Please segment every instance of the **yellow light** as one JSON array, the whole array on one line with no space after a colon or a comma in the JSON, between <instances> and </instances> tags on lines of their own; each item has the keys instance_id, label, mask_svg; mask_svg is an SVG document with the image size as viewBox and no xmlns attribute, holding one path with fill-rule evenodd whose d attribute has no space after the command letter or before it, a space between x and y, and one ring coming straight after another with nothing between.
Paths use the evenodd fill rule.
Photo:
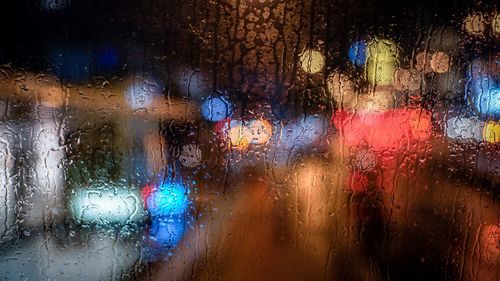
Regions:
<instances>
[{"instance_id":1,"label":"yellow light","mask_svg":"<svg viewBox=\"0 0 500 281\"><path fill-rule=\"evenodd\" d=\"M257 119L259 120L254 120L250 122L249 127L250 139L252 144L263 144L268 142L271 137L273 130L272 126L267 120L261 119Z\"/></svg>"},{"instance_id":2,"label":"yellow light","mask_svg":"<svg viewBox=\"0 0 500 281\"><path fill-rule=\"evenodd\" d=\"M492 28L493 32L497 35L500 35L500 13L495 13L492 20Z\"/></svg>"},{"instance_id":3,"label":"yellow light","mask_svg":"<svg viewBox=\"0 0 500 281\"><path fill-rule=\"evenodd\" d=\"M323 68L325 63L325 59L322 53L318 51L311 49L307 49L303 51L303 52L299 57L302 69L306 72L309 73L314 74L320 72Z\"/></svg>"},{"instance_id":4,"label":"yellow light","mask_svg":"<svg viewBox=\"0 0 500 281\"><path fill-rule=\"evenodd\" d=\"M374 62L368 61L367 66L367 72L368 80L371 84L384 86L392 84L395 70L396 70L396 66L394 62Z\"/></svg>"},{"instance_id":5,"label":"yellow light","mask_svg":"<svg viewBox=\"0 0 500 281\"><path fill-rule=\"evenodd\" d=\"M372 84L377 85L388 85L392 84L394 74L398 60L398 46L392 41L384 39L373 39L367 46L367 57L366 72L368 81Z\"/></svg>"},{"instance_id":6,"label":"yellow light","mask_svg":"<svg viewBox=\"0 0 500 281\"><path fill-rule=\"evenodd\" d=\"M251 141L251 134L248 128L242 125L236 125L232 127L231 127L228 133L228 138L230 139L231 145L232 147L240 149L244 149L244 148L248 147Z\"/></svg>"},{"instance_id":7,"label":"yellow light","mask_svg":"<svg viewBox=\"0 0 500 281\"><path fill-rule=\"evenodd\" d=\"M500 141L500 122L490 121L485 124L483 131L483 140L490 143L499 143Z\"/></svg>"},{"instance_id":8,"label":"yellow light","mask_svg":"<svg viewBox=\"0 0 500 281\"><path fill-rule=\"evenodd\" d=\"M445 73L449 71L451 61L450 60L450 56L444 52L438 51L433 54L430 61L430 65L433 71L437 73Z\"/></svg>"},{"instance_id":9,"label":"yellow light","mask_svg":"<svg viewBox=\"0 0 500 281\"><path fill-rule=\"evenodd\" d=\"M468 34L474 36L483 36L484 33L486 29L486 24L485 17L480 13L472 13L465 18L463 25L463 27Z\"/></svg>"}]
</instances>

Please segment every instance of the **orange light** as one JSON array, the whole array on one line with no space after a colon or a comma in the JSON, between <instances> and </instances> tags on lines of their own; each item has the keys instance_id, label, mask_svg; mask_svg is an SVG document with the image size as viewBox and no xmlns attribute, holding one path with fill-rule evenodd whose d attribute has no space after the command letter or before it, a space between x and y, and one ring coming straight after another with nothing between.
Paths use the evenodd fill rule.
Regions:
<instances>
[{"instance_id":1,"label":"orange light","mask_svg":"<svg viewBox=\"0 0 500 281\"><path fill-rule=\"evenodd\" d=\"M437 73L445 73L449 71L450 67L451 59L450 61L450 56L444 52L438 51L432 55L430 62L430 65L433 71Z\"/></svg>"}]
</instances>

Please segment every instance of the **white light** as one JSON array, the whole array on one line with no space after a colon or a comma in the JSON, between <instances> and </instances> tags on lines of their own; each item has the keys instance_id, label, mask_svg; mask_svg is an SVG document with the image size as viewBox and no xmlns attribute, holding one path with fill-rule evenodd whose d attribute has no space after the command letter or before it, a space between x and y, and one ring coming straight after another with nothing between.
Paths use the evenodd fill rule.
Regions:
<instances>
[{"instance_id":1,"label":"white light","mask_svg":"<svg viewBox=\"0 0 500 281\"><path fill-rule=\"evenodd\" d=\"M153 103L155 98L161 95L162 89L162 85L153 79L146 77L134 77L131 81L130 85L125 94L126 101L128 105L132 110L145 109L149 108Z\"/></svg>"},{"instance_id":2,"label":"white light","mask_svg":"<svg viewBox=\"0 0 500 281\"><path fill-rule=\"evenodd\" d=\"M454 117L447 120L447 124L446 133L449 138L454 139L461 139L465 140L469 139L471 140L482 141L482 126L480 121L476 118Z\"/></svg>"},{"instance_id":3,"label":"white light","mask_svg":"<svg viewBox=\"0 0 500 281\"><path fill-rule=\"evenodd\" d=\"M144 210L140 195L138 190L121 187L115 187L106 186L103 188L82 188L74 190L70 198L71 211L74 219L79 222L103 224L114 223L122 223L135 222L142 219Z\"/></svg>"}]
</instances>

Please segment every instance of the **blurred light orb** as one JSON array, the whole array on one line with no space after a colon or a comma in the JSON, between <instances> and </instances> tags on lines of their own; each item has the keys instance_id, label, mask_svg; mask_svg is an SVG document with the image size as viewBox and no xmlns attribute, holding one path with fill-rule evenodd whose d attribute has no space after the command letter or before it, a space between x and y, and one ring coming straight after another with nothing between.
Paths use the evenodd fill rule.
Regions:
<instances>
[{"instance_id":1,"label":"blurred light orb","mask_svg":"<svg viewBox=\"0 0 500 281\"><path fill-rule=\"evenodd\" d=\"M471 140L482 141L483 127L478 119L479 118L471 117L471 118L456 116L458 117L453 117L448 119L446 123L446 134L448 138L453 139Z\"/></svg>"},{"instance_id":2,"label":"blurred light orb","mask_svg":"<svg viewBox=\"0 0 500 281\"><path fill-rule=\"evenodd\" d=\"M348 57L352 64L356 66L363 66L366 62L366 57L367 59L366 53L366 49L367 45L365 41L361 40L360 41L356 41L352 43L348 51Z\"/></svg>"},{"instance_id":3,"label":"blurred light orb","mask_svg":"<svg viewBox=\"0 0 500 281\"><path fill-rule=\"evenodd\" d=\"M500 123L495 121L487 121L483 129L483 140L490 143L499 143L500 141Z\"/></svg>"},{"instance_id":4,"label":"blurred light orb","mask_svg":"<svg viewBox=\"0 0 500 281\"><path fill-rule=\"evenodd\" d=\"M185 213L188 207L189 203L188 195L189 191L183 184L174 182L167 182L165 183L147 186L142 190L142 195L146 208L152 217L165 218L171 217L176 215L180 215Z\"/></svg>"},{"instance_id":5,"label":"blurred light orb","mask_svg":"<svg viewBox=\"0 0 500 281\"><path fill-rule=\"evenodd\" d=\"M349 104L354 100L356 96L355 87L354 83L350 80L348 76L340 72L336 71L328 75L326 82L327 88L330 94L333 98L336 103L342 106Z\"/></svg>"},{"instance_id":6,"label":"blurred light orb","mask_svg":"<svg viewBox=\"0 0 500 281\"><path fill-rule=\"evenodd\" d=\"M482 115L487 115L500 116L500 85L490 76L481 76L480 78L472 81L472 87L471 91L473 95L475 108Z\"/></svg>"},{"instance_id":7,"label":"blurred light orb","mask_svg":"<svg viewBox=\"0 0 500 281\"><path fill-rule=\"evenodd\" d=\"M147 229L146 242L148 244L152 244L153 248L160 250L166 249L170 249L178 245L183 238L186 230L186 223L184 219L167 220L155 218L151 221L151 226Z\"/></svg>"},{"instance_id":8,"label":"blurred light orb","mask_svg":"<svg viewBox=\"0 0 500 281\"><path fill-rule=\"evenodd\" d=\"M395 70L398 63L398 46L392 41L385 39L374 39L368 43L366 50L367 50L367 59L366 68L367 80L374 85L388 85L392 84Z\"/></svg>"},{"instance_id":9,"label":"blurred light orb","mask_svg":"<svg viewBox=\"0 0 500 281\"><path fill-rule=\"evenodd\" d=\"M410 126L411 132L414 138L418 140L426 140L430 138L432 134L432 118L431 113L425 110L421 109L410 109L407 110L409 126Z\"/></svg>"},{"instance_id":10,"label":"blurred light orb","mask_svg":"<svg viewBox=\"0 0 500 281\"><path fill-rule=\"evenodd\" d=\"M132 78L131 84L128 88L125 93L125 97L127 105L133 110L146 109L153 105L155 98L161 96L162 90L162 85L155 80L149 77L141 76L137 76Z\"/></svg>"},{"instance_id":11,"label":"blurred light orb","mask_svg":"<svg viewBox=\"0 0 500 281\"><path fill-rule=\"evenodd\" d=\"M483 36L485 32L486 28L486 20L484 16L480 13L478 12L474 12L476 13L469 14L464 20L463 24L463 28L469 35L479 37Z\"/></svg>"},{"instance_id":12,"label":"blurred light orb","mask_svg":"<svg viewBox=\"0 0 500 281\"><path fill-rule=\"evenodd\" d=\"M189 168L193 168L199 166L201 162L202 158L202 153L198 146L194 144L187 144L183 146L182 146L179 157L178 158L182 165Z\"/></svg>"},{"instance_id":13,"label":"blurred light orb","mask_svg":"<svg viewBox=\"0 0 500 281\"><path fill-rule=\"evenodd\" d=\"M397 69L394 74L394 80L393 85L396 90L403 91L415 91L420 90L422 82L422 75L418 71L409 69Z\"/></svg>"},{"instance_id":14,"label":"blurred light orb","mask_svg":"<svg viewBox=\"0 0 500 281\"><path fill-rule=\"evenodd\" d=\"M383 62L397 62L399 54L398 52L398 48L397 44L387 39L376 39L371 40L367 45L366 50L366 55L368 60L378 63Z\"/></svg>"},{"instance_id":15,"label":"blurred light orb","mask_svg":"<svg viewBox=\"0 0 500 281\"><path fill-rule=\"evenodd\" d=\"M433 71L440 74L445 73L449 71L451 62L450 57L449 55L444 52L439 51L432 54L430 62L430 65Z\"/></svg>"},{"instance_id":16,"label":"blurred light orb","mask_svg":"<svg viewBox=\"0 0 500 281\"><path fill-rule=\"evenodd\" d=\"M248 129L250 133L250 143L253 144L264 144L268 142L271 137L273 132L273 128L272 126L267 120L263 119L256 119L258 120L254 120L250 121L248 125Z\"/></svg>"},{"instance_id":17,"label":"blurred light orb","mask_svg":"<svg viewBox=\"0 0 500 281\"><path fill-rule=\"evenodd\" d=\"M426 51L418 53L415 57L415 69L425 74L429 74L429 73L433 72L431 65L432 54Z\"/></svg>"},{"instance_id":18,"label":"blurred light orb","mask_svg":"<svg viewBox=\"0 0 500 281\"><path fill-rule=\"evenodd\" d=\"M500 13L496 12L493 16L492 21L492 30L495 35L500 35Z\"/></svg>"},{"instance_id":19,"label":"blurred light orb","mask_svg":"<svg viewBox=\"0 0 500 281\"><path fill-rule=\"evenodd\" d=\"M204 119L213 122L218 122L223 120L229 117L232 113L233 108L231 103L223 97L219 96L215 97L211 96L206 99L201 105L201 113Z\"/></svg>"},{"instance_id":20,"label":"blurred light orb","mask_svg":"<svg viewBox=\"0 0 500 281\"><path fill-rule=\"evenodd\" d=\"M320 72L324 67L325 63L325 59L323 54L319 51L312 49L305 49L299 57L301 67L304 71L308 73L313 74Z\"/></svg>"},{"instance_id":21,"label":"blurred light orb","mask_svg":"<svg viewBox=\"0 0 500 281\"><path fill-rule=\"evenodd\" d=\"M243 125L241 122L237 121L231 121L229 130L227 136L230 141L231 147L239 149L243 149L247 148L250 144L252 140L252 134L248 128L248 127Z\"/></svg>"},{"instance_id":22,"label":"blurred light orb","mask_svg":"<svg viewBox=\"0 0 500 281\"><path fill-rule=\"evenodd\" d=\"M136 222L142 219L142 215L143 209L139 192L136 190L123 187L108 186L104 186L99 188L83 188L74 190L70 198L70 204L72 217L78 222L104 224L115 223L122 223Z\"/></svg>"}]
</instances>

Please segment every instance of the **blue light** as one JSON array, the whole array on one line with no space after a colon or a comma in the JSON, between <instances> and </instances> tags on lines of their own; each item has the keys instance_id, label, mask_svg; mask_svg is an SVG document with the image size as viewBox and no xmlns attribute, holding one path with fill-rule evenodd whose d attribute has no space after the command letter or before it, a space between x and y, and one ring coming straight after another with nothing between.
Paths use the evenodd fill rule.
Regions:
<instances>
[{"instance_id":1,"label":"blue light","mask_svg":"<svg viewBox=\"0 0 500 281\"><path fill-rule=\"evenodd\" d=\"M471 92L473 96L474 105L479 114L483 115L487 115L500 116L500 88L499 83L489 76L482 76L477 79L472 81L472 85Z\"/></svg>"},{"instance_id":2,"label":"blue light","mask_svg":"<svg viewBox=\"0 0 500 281\"><path fill-rule=\"evenodd\" d=\"M149 229L149 235L150 240L154 241L157 247L164 248L164 247L171 248L175 247L182 239L184 237L185 229L185 220L181 219L179 220L169 220L153 219L152 223Z\"/></svg>"},{"instance_id":3,"label":"blue light","mask_svg":"<svg viewBox=\"0 0 500 281\"><path fill-rule=\"evenodd\" d=\"M176 216L177 215L181 215L185 213L189 205L188 192L187 188L183 185L179 183L164 183L164 184L146 187L143 191L143 194L146 205L146 207L153 218L161 217L160 218Z\"/></svg>"},{"instance_id":4,"label":"blue light","mask_svg":"<svg viewBox=\"0 0 500 281\"><path fill-rule=\"evenodd\" d=\"M356 66L361 66L365 64L366 60L366 42L361 40L362 41L357 41L352 44L351 45L348 52L348 56L350 61Z\"/></svg>"},{"instance_id":5,"label":"blue light","mask_svg":"<svg viewBox=\"0 0 500 281\"><path fill-rule=\"evenodd\" d=\"M229 101L228 101L223 97L209 97L202 103L201 108L201 113L204 119L214 122L222 121L231 115L232 111L232 106Z\"/></svg>"},{"instance_id":6,"label":"blue light","mask_svg":"<svg viewBox=\"0 0 500 281\"><path fill-rule=\"evenodd\" d=\"M97 52L97 58L98 66L100 70L105 72L109 72L113 70L118 66L119 62L119 57L117 49L112 47L109 47L101 49Z\"/></svg>"}]
</instances>

